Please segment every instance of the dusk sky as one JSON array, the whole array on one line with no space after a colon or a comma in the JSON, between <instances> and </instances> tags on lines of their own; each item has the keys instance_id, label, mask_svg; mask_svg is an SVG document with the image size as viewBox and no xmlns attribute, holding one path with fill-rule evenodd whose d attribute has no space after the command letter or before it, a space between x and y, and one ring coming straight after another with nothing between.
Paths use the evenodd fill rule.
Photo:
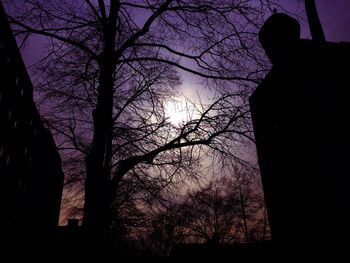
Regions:
<instances>
[{"instance_id":1,"label":"dusk sky","mask_svg":"<svg viewBox=\"0 0 350 263\"><path fill-rule=\"evenodd\" d=\"M331 1L327 0L316 0L318 12L325 34L327 40L335 42L346 41L350 42L350 0L335 0ZM201 79L187 72L181 72L183 83L181 89L181 93L192 100L197 100L199 95L204 102L211 99L212 95L202 88L200 82ZM298 17L302 29L301 36L303 38L311 38L307 21L305 15L304 0L279 0L282 7L292 14L298 14L305 18ZM30 39L27 46L22 51L23 58L25 63L28 67L37 61L41 57L46 40L42 37L36 35ZM176 103L167 106L167 111L172 121L177 122L186 119L187 113L183 110L182 110L185 104L184 100L179 98ZM277 10L280 12L284 10Z\"/></svg>"},{"instance_id":2,"label":"dusk sky","mask_svg":"<svg viewBox=\"0 0 350 263\"><path fill-rule=\"evenodd\" d=\"M327 40L336 42L343 41L350 41L350 0L316 0L317 7L321 22L323 26ZM23 52L23 57L27 65L31 65L33 61L37 59L43 47L41 39L33 39L26 49ZM303 12L304 10L304 1L300 0L281 0L282 6L292 13L296 11ZM304 21L300 21L302 25L302 38L310 38L310 35L307 22L305 19Z\"/></svg>"},{"instance_id":3,"label":"dusk sky","mask_svg":"<svg viewBox=\"0 0 350 263\"><path fill-rule=\"evenodd\" d=\"M318 12L325 34L327 40L336 42L345 41L350 42L350 0L335 0L331 1L327 0L316 0ZM201 79L186 72L181 72L183 83L181 91L188 98L196 100L199 93L201 99L205 101L211 97L203 89L199 83ZM45 40L41 37L35 36L29 42L26 48L22 50L23 58L27 66L29 66L35 62L40 56L44 47ZM304 0L280 0L281 6L291 13L295 13L305 17L304 6ZM177 108L182 108L184 103L181 98L178 106L175 105L167 107L172 119L179 121L184 117L183 111L174 109ZM308 24L306 18L303 19L299 17L298 19L301 24L302 31L300 36L303 38L311 38ZM277 10L280 12L283 10Z\"/></svg>"},{"instance_id":4,"label":"dusk sky","mask_svg":"<svg viewBox=\"0 0 350 263\"><path fill-rule=\"evenodd\" d=\"M350 0L316 0L318 12L326 37L327 41L333 41L337 42L342 41L350 41ZM304 11L304 1L298 0L282 0L281 2L284 7L292 12L297 9ZM300 21L302 24L302 38L309 38L310 34L308 28L307 21Z\"/></svg>"},{"instance_id":5,"label":"dusk sky","mask_svg":"<svg viewBox=\"0 0 350 263\"><path fill-rule=\"evenodd\" d=\"M333 41L350 41L350 0L335 0L331 1L323 0L321 1L317 1L319 4L319 11L321 19L324 25L324 29L328 40Z\"/></svg>"}]
</instances>

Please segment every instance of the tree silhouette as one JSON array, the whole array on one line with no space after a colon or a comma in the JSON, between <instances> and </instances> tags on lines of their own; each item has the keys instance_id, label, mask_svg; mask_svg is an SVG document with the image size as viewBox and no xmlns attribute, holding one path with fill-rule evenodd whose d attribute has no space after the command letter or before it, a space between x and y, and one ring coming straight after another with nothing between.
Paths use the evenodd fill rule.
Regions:
<instances>
[{"instance_id":1,"label":"tree silhouette","mask_svg":"<svg viewBox=\"0 0 350 263\"><path fill-rule=\"evenodd\" d=\"M186 219L188 230L188 234L196 242L204 242L212 244L231 244L237 242L251 242L265 239L268 233L263 201L262 192L257 185L257 177L252 174L245 169L234 169L233 174L214 181L202 189L193 191L189 193L187 201L183 205L183 214Z\"/></svg>"},{"instance_id":2,"label":"tree silhouette","mask_svg":"<svg viewBox=\"0 0 350 263\"><path fill-rule=\"evenodd\" d=\"M168 256L173 248L180 243L185 242L188 230L186 222L186 218L183 212L183 208L181 204L173 204L155 213L148 215L150 217L147 229L143 235L139 236L139 240L141 241L142 249L152 254L164 256Z\"/></svg>"},{"instance_id":3,"label":"tree silhouette","mask_svg":"<svg viewBox=\"0 0 350 263\"><path fill-rule=\"evenodd\" d=\"M135 209L135 203L129 202L124 209L124 213L119 212L120 217L123 213L124 236L124 247L123 252L129 253L127 247L138 248L138 253L152 255L168 256L176 246L186 243L206 243L210 245L230 245L238 243L250 243L264 240L269 238L269 231L263 197L258 175L255 170L237 166L227 170L227 174L219 179L217 178L198 189L193 189L179 198L168 198L162 203L155 204L146 209L140 209L130 213L125 210Z\"/></svg>"},{"instance_id":4,"label":"tree silhouette","mask_svg":"<svg viewBox=\"0 0 350 263\"><path fill-rule=\"evenodd\" d=\"M247 106L242 89L258 81L260 61L256 43L256 32L266 10L271 7L271 1L185 1L175 0L153 1L102 1L47 1L21 0L8 2L9 18L19 36L25 42L33 33L47 38L47 48L42 59L37 65L36 83L40 91L38 98L43 104L42 111L46 113L48 124L59 136L60 147L72 165L76 159L74 174L85 174L76 167L86 166L83 226L92 245L103 244L113 220L112 209L119 185L125 177L137 178L154 196L161 187L167 185L181 169L183 174L191 174L190 169L207 150L214 150L223 156L239 159L239 155L235 153L236 145L248 139L250 132ZM196 118L180 126L169 123L164 112L164 101L172 98L181 81L176 69L183 70L203 78L208 85L213 84L226 91L229 86L232 92L216 99L212 105L193 105L197 112Z\"/></svg>"}]
</instances>

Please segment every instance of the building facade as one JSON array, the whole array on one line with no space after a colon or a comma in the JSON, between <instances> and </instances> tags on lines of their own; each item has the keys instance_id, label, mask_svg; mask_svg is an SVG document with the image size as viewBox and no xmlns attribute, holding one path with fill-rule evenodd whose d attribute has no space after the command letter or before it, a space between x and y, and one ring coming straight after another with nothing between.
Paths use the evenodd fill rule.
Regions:
<instances>
[{"instance_id":1,"label":"building facade","mask_svg":"<svg viewBox=\"0 0 350 263\"><path fill-rule=\"evenodd\" d=\"M61 160L51 133L44 125L33 100L33 87L9 24L3 7L0 2L0 181L0 209L1 213L0 220L0 247L25 247L30 244L35 247L40 241L43 245L52 237L58 223L64 175L61 166Z\"/></svg>"}]
</instances>

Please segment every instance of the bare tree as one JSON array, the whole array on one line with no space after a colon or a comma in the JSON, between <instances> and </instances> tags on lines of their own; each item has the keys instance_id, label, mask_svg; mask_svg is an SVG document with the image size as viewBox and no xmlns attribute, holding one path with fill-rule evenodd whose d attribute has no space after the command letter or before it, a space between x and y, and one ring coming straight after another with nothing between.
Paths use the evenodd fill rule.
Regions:
<instances>
[{"instance_id":1,"label":"bare tree","mask_svg":"<svg viewBox=\"0 0 350 263\"><path fill-rule=\"evenodd\" d=\"M156 194L160 185L166 185L181 168L184 174L191 174L190 168L202 154L210 149L239 160L234 151L236 145L249 137L250 130L247 126L247 106L241 95L241 88L257 82L259 61L256 42L256 33L265 11L271 7L271 1L237 1L231 0L209 1L154 0L134 1L102 0L60 1L18 0L8 2L9 19L24 41L33 33L46 37L48 45L42 60L38 62L36 83L42 92L37 96L44 104L42 110L48 118L50 127L60 134L59 141L61 149L85 161L85 195L83 224L92 243L101 245L113 221L111 209L119 184L125 176L133 176ZM176 94L176 88L181 82L175 69L186 71L205 79L230 81L235 92L217 99L212 105L198 108L199 116L180 127L169 123L164 113L163 102Z\"/></svg>"},{"instance_id":2,"label":"bare tree","mask_svg":"<svg viewBox=\"0 0 350 263\"><path fill-rule=\"evenodd\" d=\"M240 234L239 235L243 242L251 242L264 240L269 238L269 231L266 211L264 203L263 193L258 171L255 169L234 165L230 171L230 175L227 182L225 182L227 194L230 201L237 206L236 210L238 219L235 226Z\"/></svg>"},{"instance_id":3,"label":"bare tree","mask_svg":"<svg viewBox=\"0 0 350 263\"><path fill-rule=\"evenodd\" d=\"M169 255L170 251L176 246L183 243L195 243L226 244L256 242L270 238L263 196L258 175L255 169L235 165L232 169L227 169L227 175L215 179L200 189L192 190L180 197L165 197L162 203L149 200L138 201L131 192L138 196L142 190L132 191L140 185L131 186L132 189L120 189L119 193L124 192L128 197L124 196L123 203L118 205L119 209L119 231L125 231L118 237L123 237L124 246L123 251L128 254L126 247L138 248L137 253L141 254L162 255ZM126 181L121 184L126 188Z\"/></svg>"},{"instance_id":4,"label":"bare tree","mask_svg":"<svg viewBox=\"0 0 350 263\"><path fill-rule=\"evenodd\" d=\"M230 244L236 242L252 242L265 239L268 235L267 224L262 192L258 190L256 176L249 174L246 170L238 169L230 176L226 176L208 184L206 187L189 193L188 199L183 205L183 209L189 230L189 234L195 242L203 242L217 244Z\"/></svg>"},{"instance_id":5,"label":"bare tree","mask_svg":"<svg viewBox=\"0 0 350 263\"><path fill-rule=\"evenodd\" d=\"M149 215L149 221L146 232L139 236L139 240L141 240L142 244L142 248L152 254L164 256L168 256L173 248L177 245L184 242L187 234L186 222L186 218L183 217L182 206L174 204L165 209Z\"/></svg>"},{"instance_id":6,"label":"bare tree","mask_svg":"<svg viewBox=\"0 0 350 263\"><path fill-rule=\"evenodd\" d=\"M233 228L235 224L236 215L231 205L225 197L222 188L215 186L211 183L206 188L189 195L189 199L186 206L186 210L191 220L189 228L194 239L198 242L204 242L216 244L223 243L230 243L234 237Z\"/></svg>"}]
</instances>

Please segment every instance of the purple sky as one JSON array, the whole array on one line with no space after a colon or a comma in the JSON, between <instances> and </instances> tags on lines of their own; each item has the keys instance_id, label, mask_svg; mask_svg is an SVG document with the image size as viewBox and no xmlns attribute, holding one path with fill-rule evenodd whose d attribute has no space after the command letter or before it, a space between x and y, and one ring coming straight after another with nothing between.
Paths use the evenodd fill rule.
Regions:
<instances>
[{"instance_id":1,"label":"purple sky","mask_svg":"<svg viewBox=\"0 0 350 263\"><path fill-rule=\"evenodd\" d=\"M318 13L325 32L326 38L329 41L339 42L340 41L350 41L350 0L315 0L316 2ZM288 10L292 12L297 9L304 11L304 0L281 0L282 5ZM302 38L309 38L310 34L306 20L302 22Z\"/></svg>"},{"instance_id":2,"label":"purple sky","mask_svg":"<svg viewBox=\"0 0 350 263\"><path fill-rule=\"evenodd\" d=\"M316 2L319 2L319 14L322 21L324 25L324 29L326 34L327 39L335 41L350 41L350 0L322 0Z\"/></svg>"},{"instance_id":3,"label":"purple sky","mask_svg":"<svg viewBox=\"0 0 350 263\"><path fill-rule=\"evenodd\" d=\"M319 16L325 32L326 38L329 41L333 41L337 42L342 41L350 41L350 0L316 0L316 4L318 9ZM40 55L41 51L43 47L43 40L36 37L31 39L29 46L22 52L24 60L27 66L31 65L33 61L37 60ZM280 0L283 7L292 12L296 10L304 11L303 0ZM307 21L300 21L302 25L302 38L309 38L310 34L308 28Z\"/></svg>"},{"instance_id":4,"label":"purple sky","mask_svg":"<svg viewBox=\"0 0 350 263\"><path fill-rule=\"evenodd\" d=\"M342 41L346 41L350 42L350 0L315 0L322 25L324 29L327 40L337 42ZM43 51L45 41L43 37L36 36L31 38L27 47L22 52L23 58L26 65L29 66L39 59ZM201 97L205 100L206 94L198 83L198 78L186 72L181 72L183 79L182 93L189 98L197 98L197 92L199 92ZM280 0L281 5L290 12L294 13L296 12L300 14L304 12L304 0ZM302 38L310 38L310 33L306 19L302 20L298 19L302 26Z\"/></svg>"}]
</instances>

